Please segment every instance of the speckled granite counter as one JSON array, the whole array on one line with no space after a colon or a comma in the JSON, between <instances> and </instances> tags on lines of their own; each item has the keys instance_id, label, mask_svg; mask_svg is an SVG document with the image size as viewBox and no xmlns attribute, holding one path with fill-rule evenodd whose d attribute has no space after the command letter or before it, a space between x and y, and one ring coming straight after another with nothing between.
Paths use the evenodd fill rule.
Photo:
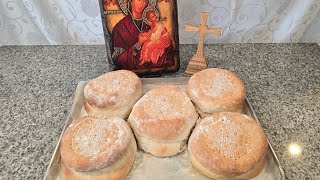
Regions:
<instances>
[{"instance_id":1,"label":"speckled granite counter","mask_svg":"<svg viewBox=\"0 0 320 180\"><path fill-rule=\"evenodd\" d=\"M105 46L11 46L9 47L0 47L0 100L2 104L0 108L0 170L0 179L42 179L72 104L73 93L79 81L93 78L107 71ZM228 69L234 72L244 80L247 90L247 94L268 137L279 158L288 179L320 179L320 47L316 44L227 44L223 45L209 45L205 48L211 67L218 67ZM181 45L182 67L178 74L171 75L180 77L186 66L186 59L189 59L196 50L195 45ZM289 143L296 143L302 146L302 155L295 157L288 154L288 147Z\"/></svg>"}]
</instances>

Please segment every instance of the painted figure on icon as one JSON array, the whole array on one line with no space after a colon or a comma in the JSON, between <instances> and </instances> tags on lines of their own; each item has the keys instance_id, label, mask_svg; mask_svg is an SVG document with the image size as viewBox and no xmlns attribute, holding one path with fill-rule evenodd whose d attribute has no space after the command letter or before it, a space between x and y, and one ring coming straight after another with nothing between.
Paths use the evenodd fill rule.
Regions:
<instances>
[{"instance_id":1,"label":"painted figure on icon","mask_svg":"<svg viewBox=\"0 0 320 180\"><path fill-rule=\"evenodd\" d=\"M104 2L104 7L107 13L106 17L108 30L111 37L112 46L111 49L112 59L117 69L126 69L138 72L153 71L164 71L171 68L171 71L176 71L179 67L178 53L176 44L178 43L175 37L177 34L174 19L173 9L174 5L172 1L142 0L122 0Z\"/></svg>"},{"instance_id":2,"label":"painted figure on icon","mask_svg":"<svg viewBox=\"0 0 320 180\"><path fill-rule=\"evenodd\" d=\"M140 61L139 65L148 64L157 64L160 57L162 57L166 49L171 48L169 49L173 49L170 35L167 30L163 24L163 23L159 22L159 13L157 13L157 10L153 8L148 8L150 9L145 9L144 13L145 21L147 24L151 26L150 30L149 31L142 34L142 36L146 36L148 40L144 43L141 52L140 57Z\"/></svg>"}]
</instances>

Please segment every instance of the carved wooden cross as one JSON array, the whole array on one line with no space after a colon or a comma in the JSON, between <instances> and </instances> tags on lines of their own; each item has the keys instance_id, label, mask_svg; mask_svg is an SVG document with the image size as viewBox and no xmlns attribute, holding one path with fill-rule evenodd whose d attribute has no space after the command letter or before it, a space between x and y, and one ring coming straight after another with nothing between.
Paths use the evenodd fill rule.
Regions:
<instances>
[{"instance_id":1,"label":"carved wooden cross","mask_svg":"<svg viewBox=\"0 0 320 180\"><path fill-rule=\"evenodd\" d=\"M185 73L189 74L193 74L197 72L207 68L208 66L208 64L203 52L203 50L204 36L208 33L212 33L217 36L221 36L221 28L208 28L208 26L206 24L208 13L206 12L202 12L201 15L201 24L202 25L198 26L191 24L186 24L186 31L195 31L199 32L200 39L198 44L198 48L196 54L191 58L186 70Z\"/></svg>"}]
</instances>

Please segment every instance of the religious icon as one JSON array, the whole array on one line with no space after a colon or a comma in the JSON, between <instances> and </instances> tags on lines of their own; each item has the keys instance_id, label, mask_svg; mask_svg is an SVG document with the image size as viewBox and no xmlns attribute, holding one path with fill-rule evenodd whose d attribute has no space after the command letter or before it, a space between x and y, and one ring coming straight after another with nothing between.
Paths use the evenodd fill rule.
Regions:
<instances>
[{"instance_id":1,"label":"religious icon","mask_svg":"<svg viewBox=\"0 0 320 180\"><path fill-rule=\"evenodd\" d=\"M167 72L174 72L178 70L180 65L179 58L179 48L177 20L176 0L102 0L103 15L104 13L103 21L106 25L105 30L107 49L110 53L109 58L109 63L113 69L124 69L131 70L140 75L159 74Z\"/></svg>"}]
</instances>

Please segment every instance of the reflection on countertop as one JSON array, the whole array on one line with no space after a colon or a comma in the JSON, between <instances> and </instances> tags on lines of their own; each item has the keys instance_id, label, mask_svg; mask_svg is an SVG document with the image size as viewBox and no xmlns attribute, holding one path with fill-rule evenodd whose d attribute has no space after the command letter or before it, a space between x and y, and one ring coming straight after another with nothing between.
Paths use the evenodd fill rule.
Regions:
<instances>
[{"instance_id":1,"label":"reflection on countertop","mask_svg":"<svg viewBox=\"0 0 320 180\"><path fill-rule=\"evenodd\" d=\"M14 179L41 179L44 174L70 109L75 88L79 81L93 78L107 71L105 46L1 46L0 51L0 100L4 103L0 106L1 128L0 137L1 141L0 146L1 155L0 164L0 179L6 179L10 177ZM319 167L320 157L320 62L320 47L316 44L222 44L220 45L206 45L204 49L209 61L209 66L228 69L235 73L244 81L247 91L247 95L278 157L288 179L320 179L320 171ZM187 61L196 51L196 45L180 45L181 67L179 73L166 75L165 77L185 76L183 73L186 67Z\"/></svg>"},{"instance_id":2,"label":"reflection on countertop","mask_svg":"<svg viewBox=\"0 0 320 180\"><path fill-rule=\"evenodd\" d=\"M301 155L302 151L302 147L298 144L294 143L290 143L288 146L288 150L291 156L292 155L293 157L297 157L297 156Z\"/></svg>"}]
</instances>

